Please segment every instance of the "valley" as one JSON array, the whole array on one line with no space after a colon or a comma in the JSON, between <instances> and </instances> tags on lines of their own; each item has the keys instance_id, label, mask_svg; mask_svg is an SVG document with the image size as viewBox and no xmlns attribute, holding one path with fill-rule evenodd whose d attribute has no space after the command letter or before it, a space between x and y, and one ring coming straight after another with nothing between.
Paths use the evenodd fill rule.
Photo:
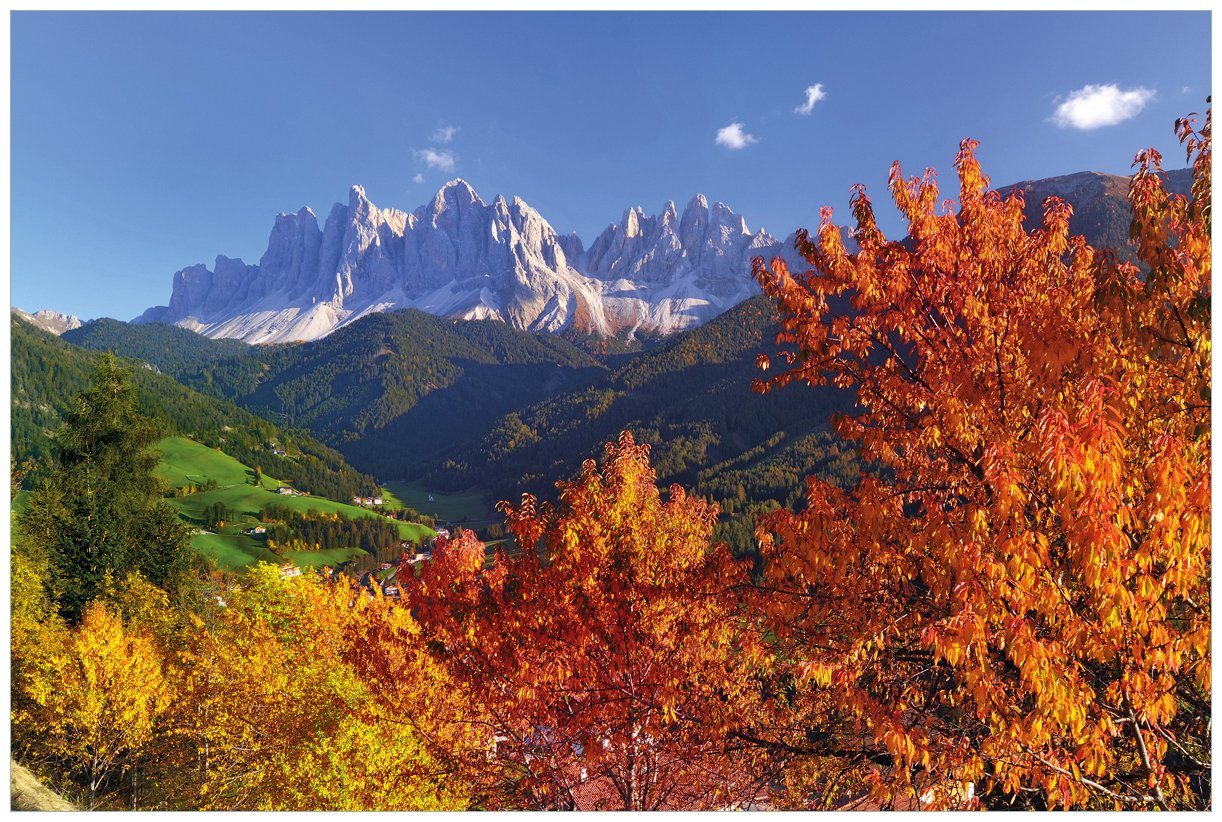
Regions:
<instances>
[{"instance_id":1,"label":"valley","mask_svg":"<svg viewBox=\"0 0 1222 822\"><path fill-rule=\"evenodd\" d=\"M758 10L325 10L14 10L4 31L10 57L10 510L7 566L10 790L12 809L179 813L832 812L1207 812L1213 808L1212 433L1212 22L1199 2L1164 10Z\"/></svg>"},{"instance_id":2,"label":"valley","mask_svg":"<svg viewBox=\"0 0 1222 822\"><path fill-rule=\"evenodd\" d=\"M847 487L862 470L854 453L830 429L833 416L853 409L854 398L832 387L756 394L757 356L777 354L774 311L745 273L752 254L779 254L799 272L806 267L789 245L747 233L744 221L725 207L696 198L681 215L669 203L657 217L632 208L587 249L576 236L559 237L521 201L485 205L468 185L457 182L412 214L374 208L355 189L348 207L337 206L319 240L307 214L279 217L260 265L242 268L222 258L215 271L179 271L170 308L128 323L105 318L80 324L44 313L72 346L127 357L201 395L322 443L321 461L341 460L361 474L339 483L302 471L301 461L266 451L274 436L238 438L215 430L196 438L248 464L342 501L389 484L388 499L482 533L500 524L494 505L529 492L544 497L626 429L649 446L659 482L678 482L721 506L719 534L741 553L753 551L752 518L762 511L801 503L800 479L811 474ZM294 333L236 333L227 315L275 305L290 281L307 290L315 267L341 266L355 295L392 287L395 278L464 282L470 267L510 272L573 264L602 283L656 297L670 284L695 275L727 299L687 322L614 326L564 321L538 323L493 310L451 310L439 304L381 300L293 343ZM998 188L1025 192L1027 222L1037 219L1048 196L1062 197L1074 208L1071 229L1128 257L1126 178L1088 172ZM419 254L422 242L449 262L426 272L422 262L394 262L396 243ZM235 562L255 548L232 535L200 537ZM31 442L18 452L45 453L44 439L24 429L24 417L14 421L14 440ZM206 327L184 317L201 304L219 324ZM1186 189L1186 170L1165 175L1171 191ZM504 247L475 238L474 224L486 225Z\"/></svg>"},{"instance_id":3,"label":"valley","mask_svg":"<svg viewBox=\"0 0 1222 822\"><path fill-rule=\"evenodd\" d=\"M555 486L627 428L651 446L659 481L683 483L722 506L725 536L744 552L752 545L747 513L793 502L797 478L813 472L845 484L857 476L853 454L830 433L831 414L849 409L851 399L832 389L758 395L751 388L759 352L775 352L775 324L766 300L755 296L702 326L657 340L641 351L605 353L558 335L526 332L494 320L450 320L411 310L373 314L312 343L249 346L232 340L213 340L173 326L96 321L64 335L65 340L87 348L137 358L197 390L293 428L306 428L357 468L386 482L414 509L481 532L501 521L493 506L527 491L550 498Z\"/></svg>"},{"instance_id":4,"label":"valley","mask_svg":"<svg viewBox=\"0 0 1222 822\"><path fill-rule=\"evenodd\" d=\"M175 493L168 498L178 514L193 527L192 546L219 569L229 571L243 569L258 562L289 563L306 568L336 567L369 553L352 545L329 549L275 551L269 548L266 532L251 532L269 525L263 513L271 506L279 506L304 515L341 515L350 519L372 518L385 521L394 527L400 540L417 545L434 536L433 529L420 524L392 520L366 508L304 493L277 493L280 488L289 488L278 479L262 474L256 478L255 471L221 452L183 437L168 437L156 445L162 456L156 471ZM226 511L221 523L209 523L209 509Z\"/></svg>"}]
</instances>

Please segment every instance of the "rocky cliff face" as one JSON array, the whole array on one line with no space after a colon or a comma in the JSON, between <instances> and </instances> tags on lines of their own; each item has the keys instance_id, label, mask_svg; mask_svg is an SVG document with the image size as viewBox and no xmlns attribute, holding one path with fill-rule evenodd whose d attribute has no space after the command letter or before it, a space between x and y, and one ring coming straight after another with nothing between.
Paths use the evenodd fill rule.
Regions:
<instances>
[{"instance_id":1,"label":"rocky cliff face","mask_svg":"<svg viewBox=\"0 0 1222 822\"><path fill-rule=\"evenodd\" d=\"M41 310L30 313L17 308L11 308L12 313L26 321L44 330L56 335L61 335L68 331L82 327L82 321L74 315L69 315L49 310Z\"/></svg>"},{"instance_id":2,"label":"rocky cliff face","mask_svg":"<svg viewBox=\"0 0 1222 822\"><path fill-rule=\"evenodd\" d=\"M499 319L521 329L553 331L572 326L600 335L642 329L664 334L705 321L756 292L749 275L749 259L778 245L766 232L750 233L743 219L727 207L696 196L679 217L672 202L658 216L646 216L640 208L629 209L619 223L609 226L587 251L577 235L559 236L538 212L518 197L485 203L465 181L455 180L441 188L432 201L410 213L373 206L359 186L352 187L347 205L335 204L322 228L309 208L276 217L265 253L256 266L218 255L212 269L198 264L175 273L170 305L147 310L137 321L169 321L214 337L236 337L253 343L316 339L370 312L412 307L447 317Z\"/></svg>"}]
</instances>

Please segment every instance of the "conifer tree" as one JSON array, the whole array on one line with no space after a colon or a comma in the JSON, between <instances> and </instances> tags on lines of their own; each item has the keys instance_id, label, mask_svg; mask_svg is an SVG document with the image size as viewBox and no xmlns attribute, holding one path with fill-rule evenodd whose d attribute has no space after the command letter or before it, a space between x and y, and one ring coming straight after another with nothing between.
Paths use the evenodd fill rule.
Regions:
<instances>
[{"instance_id":1,"label":"conifer tree","mask_svg":"<svg viewBox=\"0 0 1222 822\"><path fill-rule=\"evenodd\" d=\"M109 354L99 360L91 386L76 397L54 438L54 467L31 494L27 509L20 521L20 531L29 551L47 556L62 614L73 621L79 617L86 603L96 595L107 571L121 576L135 569L156 585L173 589L188 564L188 532L162 497L162 483L153 473L158 458L152 447L163 433L159 421L137 414L131 375Z\"/></svg>"}]
</instances>

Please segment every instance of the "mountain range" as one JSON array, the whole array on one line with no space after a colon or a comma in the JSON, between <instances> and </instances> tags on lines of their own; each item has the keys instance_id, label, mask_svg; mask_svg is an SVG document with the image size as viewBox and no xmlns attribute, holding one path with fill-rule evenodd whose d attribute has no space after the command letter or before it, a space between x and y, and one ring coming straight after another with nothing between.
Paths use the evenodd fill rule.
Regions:
<instances>
[{"instance_id":1,"label":"mountain range","mask_svg":"<svg viewBox=\"0 0 1222 822\"><path fill-rule=\"evenodd\" d=\"M466 181L455 180L445 184L431 201L411 212L376 207L359 185L351 187L347 205L336 203L322 226L309 208L276 217L266 250L257 265L218 255L211 269L200 263L175 273L170 304L149 309L136 322L170 322L212 337L232 337L255 343L315 340L368 314L409 307L451 318L500 320L520 330L549 331L572 329L605 337L648 331L662 335L705 322L757 291L747 274L750 258L787 249L765 231L750 232L744 219L727 206L697 194L681 212L669 201L657 215L646 215L639 206L628 210L587 248L575 234L560 236L536 210L519 198L498 197L486 204Z\"/></svg>"},{"instance_id":2,"label":"mountain range","mask_svg":"<svg viewBox=\"0 0 1222 822\"><path fill-rule=\"evenodd\" d=\"M655 217L633 208L586 249L577 236L559 236L522 201L485 204L463 183L453 183L415 213L377 211L356 188L348 207L337 206L321 231L308 211L278 218L267 253L256 267L233 261L178 272L172 307L150 310L137 324L101 319L64 331L57 343L119 354L148 364L147 379L163 374L232 408L233 404L309 441L321 461L381 478L415 480L440 491L477 490L489 503L528 491L544 494L626 428L651 445L659 481L683 483L720 503L736 547L751 545L748 511L797 502L789 498L807 473L845 482L857 474L851 450L830 432L830 415L850 409L853 399L830 389L752 393L757 353L773 353L777 328L771 305L749 280L747 257L791 252L762 232L751 234L731 209L696 198L681 214L669 204ZM1059 196L1074 206L1070 230L1128 257L1127 178L1086 172L1002 187L1025 191L1028 221L1037 222L1047 196ZM14 393L14 441L37 456L50 421L37 416L55 390L51 385ZM231 449L235 438L172 408L177 427ZM531 315L533 278L574 301L542 303L565 311ZM449 295L405 310L385 294ZM639 334L635 348L578 331ZM312 328L321 338L294 344L250 345L241 339L300 341ZM627 315L626 304L639 311L632 323L599 326L591 322ZM683 287L704 295L698 309L679 306ZM334 280L331 308L307 296ZM1170 189L1186 190L1190 175L1177 170L1166 175ZM259 458L259 439L253 436L242 457ZM35 426L18 426L19 409ZM30 361L53 352L46 343ZM13 314L41 326L37 315Z\"/></svg>"},{"instance_id":3,"label":"mountain range","mask_svg":"<svg viewBox=\"0 0 1222 822\"><path fill-rule=\"evenodd\" d=\"M410 307L449 318L500 320L519 330L552 331L568 330L606 338L666 335L704 323L759 291L749 275L751 257L780 255L804 268L792 251L792 237L782 243L763 230L751 232L744 218L725 205L696 194L680 214L673 201L651 216L638 206L628 209L587 248L576 234L561 235L524 199L499 196L487 204L465 180L447 182L431 201L410 212L374 206L360 186L351 187L347 205L336 202L322 226L309 208L276 216L266 250L257 264L218 255L211 269L200 263L175 272L169 304L148 309L135 322L169 322L211 337L268 343L315 340L372 313ZM1045 198L1056 195L1075 207L1071 228L1097 244L1123 250L1128 235L1127 178L1093 172L1080 173L1001 186L1000 191L1024 190L1031 221L1038 220ZM1191 179L1187 169L1167 174L1170 189L1185 192Z\"/></svg>"}]
</instances>

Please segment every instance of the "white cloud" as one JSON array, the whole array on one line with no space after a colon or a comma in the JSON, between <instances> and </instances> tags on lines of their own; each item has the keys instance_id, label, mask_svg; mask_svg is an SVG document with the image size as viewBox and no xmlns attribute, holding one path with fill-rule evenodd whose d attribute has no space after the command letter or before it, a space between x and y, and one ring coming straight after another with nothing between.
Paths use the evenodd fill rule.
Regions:
<instances>
[{"instance_id":1,"label":"white cloud","mask_svg":"<svg viewBox=\"0 0 1222 822\"><path fill-rule=\"evenodd\" d=\"M449 144L460 127L450 125L446 125L438 128L434 131L431 139L433 143L444 144Z\"/></svg>"},{"instance_id":2,"label":"white cloud","mask_svg":"<svg viewBox=\"0 0 1222 822\"><path fill-rule=\"evenodd\" d=\"M733 122L717 131L715 143L733 150L741 149L759 141L756 137L744 131L744 124L740 122Z\"/></svg>"},{"instance_id":3,"label":"white cloud","mask_svg":"<svg viewBox=\"0 0 1222 822\"><path fill-rule=\"evenodd\" d=\"M1180 93L1183 95L1189 94L1191 91L1191 87L1189 86L1183 86Z\"/></svg>"},{"instance_id":4,"label":"white cloud","mask_svg":"<svg viewBox=\"0 0 1222 822\"><path fill-rule=\"evenodd\" d=\"M423 161L429 169L433 169L448 172L455 170L455 156L451 150L437 150L429 148L412 151L416 158Z\"/></svg>"},{"instance_id":5,"label":"white cloud","mask_svg":"<svg viewBox=\"0 0 1222 822\"><path fill-rule=\"evenodd\" d=\"M794 112L801 115L810 115L816 103L824 99L826 95L821 82L807 87L805 91L806 99L804 103L794 109Z\"/></svg>"},{"instance_id":6,"label":"white cloud","mask_svg":"<svg viewBox=\"0 0 1222 822\"><path fill-rule=\"evenodd\" d=\"M1115 84L1088 85L1071 92L1060 103L1050 119L1058 127L1086 130L1115 125L1134 117L1155 97L1155 91L1142 87L1122 90Z\"/></svg>"},{"instance_id":7,"label":"white cloud","mask_svg":"<svg viewBox=\"0 0 1222 822\"><path fill-rule=\"evenodd\" d=\"M421 173L416 173L412 178L413 183L419 184L424 182L424 175Z\"/></svg>"}]
</instances>

